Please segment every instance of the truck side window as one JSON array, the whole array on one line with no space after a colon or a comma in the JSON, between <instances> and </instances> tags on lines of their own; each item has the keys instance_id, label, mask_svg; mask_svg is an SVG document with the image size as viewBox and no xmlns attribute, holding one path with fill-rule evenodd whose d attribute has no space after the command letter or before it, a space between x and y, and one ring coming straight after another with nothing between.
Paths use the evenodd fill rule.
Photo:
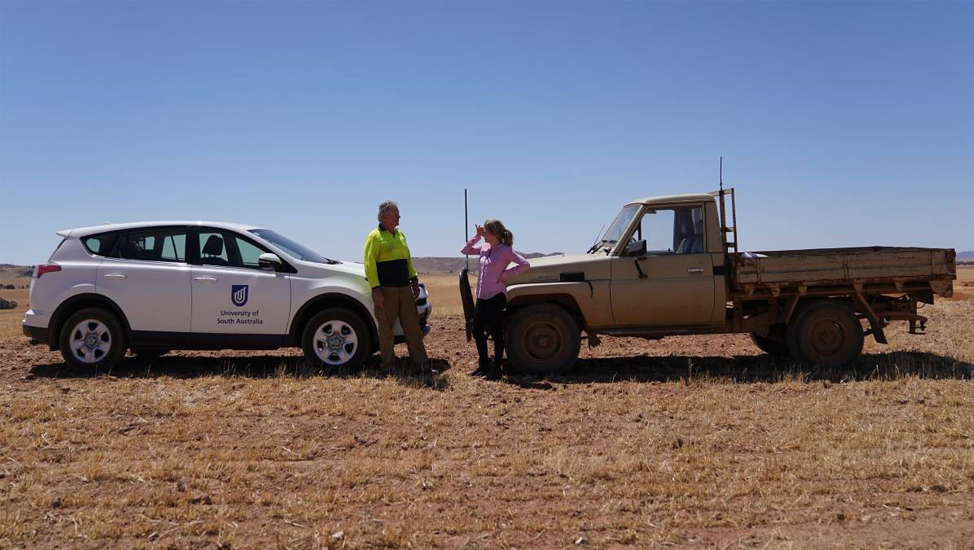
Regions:
<instances>
[{"instance_id":1,"label":"truck side window","mask_svg":"<svg viewBox=\"0 0 974 550\"><path fill-rule=\"evenodd\" d=\"M647 210L643 216L635 236L635 240L645 240L647 244L646 248L648 254L670 254L674 252L673 241L674 213L673 209L660 209L656 210Z\"/></svg>"},{"instance_id":2,"label":"truck side window","mask_svg":"<svg viewBox=\"0 0 974 550\"><path fill-rule=\"evenodd\" d=\"M703 209L698 206L661 209L650 209L645 212L633 237L634 241L645 240L647 244L647 253L652 254L688 254L704 252L703 219Z\"/></svg>"},{"instance_id":3,"label":"truck side window","mask_svg":"<svg viewBox=\"0 0 974 550\"><path fill-rule=\"evenodd\" d=\"M679 254L692 254L705 252L704 244L703 215L701 206L674 209L674 238L673 242L675 252Z\"/></svg>"}]
</instances>

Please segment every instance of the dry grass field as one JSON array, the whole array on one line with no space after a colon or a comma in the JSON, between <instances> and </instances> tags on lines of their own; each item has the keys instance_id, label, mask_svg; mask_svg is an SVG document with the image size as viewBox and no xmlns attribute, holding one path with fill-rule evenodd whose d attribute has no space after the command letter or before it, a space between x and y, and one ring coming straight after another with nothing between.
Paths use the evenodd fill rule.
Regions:
<instances>
[{"instance_id":1,"label":"dry grass field","mask_svg":"<svg viewBox=\"0 0 974 550\"><path fill-rule=\"evenodd\" d=\"M21 302L16 311L0 311L0 547L151 548L331 548L394 547L529 548L665 546L737 548L906 547L974 548L974 269L960 269L954 298L923 309L931 319L926 335L907 335L904 323L889 331L890 346L868 342L863 358L852 369L809 377L800 367L761 356L746 336L684 337L653 341L606 337L601 347L585 350L572 373L550 379L515 378L492 384L466 375L476 354L463 336L454 276L426 276L435 308L428 348L441 372L433 376L384 377L373 367L347 374L309 372L296 349L267 352L178 352L146 364L130 359L109 374L67 370L57 353L27 345L18 325L27 301L26 290L0 290L0 296Z\"/></svg>"}]
</instances>

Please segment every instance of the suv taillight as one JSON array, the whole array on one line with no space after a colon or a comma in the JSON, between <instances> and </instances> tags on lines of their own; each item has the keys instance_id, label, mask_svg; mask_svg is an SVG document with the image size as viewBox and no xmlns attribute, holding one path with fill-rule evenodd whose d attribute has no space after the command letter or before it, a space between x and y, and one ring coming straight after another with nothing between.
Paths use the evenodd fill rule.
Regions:
<instances>
[{"instance_id":1,"label":"suv taillight","mask_svg":"<svg viewBox=\"0 0 974 550\"><path fill-rule=\"evenodd\" d=\"M61 266L57 264L41 264L36 267L35 271L34 278L38 278L46 273L59 271L61 270Z\"/></svg>"}]
</instances>

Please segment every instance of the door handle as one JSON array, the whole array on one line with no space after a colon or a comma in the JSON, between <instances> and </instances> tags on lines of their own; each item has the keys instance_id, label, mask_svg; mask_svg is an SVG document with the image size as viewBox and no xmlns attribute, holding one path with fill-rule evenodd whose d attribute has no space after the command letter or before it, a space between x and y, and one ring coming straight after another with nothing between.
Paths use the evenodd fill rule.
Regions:
<instances>
[{"instance_id":1,"label":"door handle","mask_svg":"<svg viewBox=\"0 0 974 550\"><path fill-rule=\"evenodd\" d=\"M704 272L704 268L689 268L688 270L687 268L687 273L694 274L701 274Z\"/></svg>"},{"instance_id":2,"label":"door handle","mask_svg":"<svg viewBox=\"0 0 974 550\"><path fill-rule=\"evenodd\" d=\"M105 280L106 279L127 279L127 276L123 274L115 273L109 273L104 275Z\"/></svg>"},{"instance_id":3,"label":"door handle","mask_svg":"<svg viewBox=\"0 0 974 550\"><path fill-rule=\"evenodd\" d=\"M201 283L215 283L219 280L217 278L206 276L200 276L194 278L195 281Z\"/></svg>"}]
</instances>

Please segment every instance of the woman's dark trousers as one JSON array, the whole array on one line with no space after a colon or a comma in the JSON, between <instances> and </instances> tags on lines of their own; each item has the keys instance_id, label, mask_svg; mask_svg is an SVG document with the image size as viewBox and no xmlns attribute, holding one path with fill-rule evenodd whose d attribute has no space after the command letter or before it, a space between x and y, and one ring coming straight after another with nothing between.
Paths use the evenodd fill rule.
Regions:
<instances>
[{"instance_id":1,"label":"woman's dark trousers","mask_svg":"<svg viewBox=\"0 0 974 550\"><path fill-rule=\"evenodd\" d=\"M506 296L502 293L488 299L478 299L475 309L473 328L473 335L478 349L480 370L485 371L488 379L499 379L501 374L501 367L504 351L503 314L506 303ZM494 343L494 360L490 363L486 334L488 330Z\"/></svg>"}]
</instances>

